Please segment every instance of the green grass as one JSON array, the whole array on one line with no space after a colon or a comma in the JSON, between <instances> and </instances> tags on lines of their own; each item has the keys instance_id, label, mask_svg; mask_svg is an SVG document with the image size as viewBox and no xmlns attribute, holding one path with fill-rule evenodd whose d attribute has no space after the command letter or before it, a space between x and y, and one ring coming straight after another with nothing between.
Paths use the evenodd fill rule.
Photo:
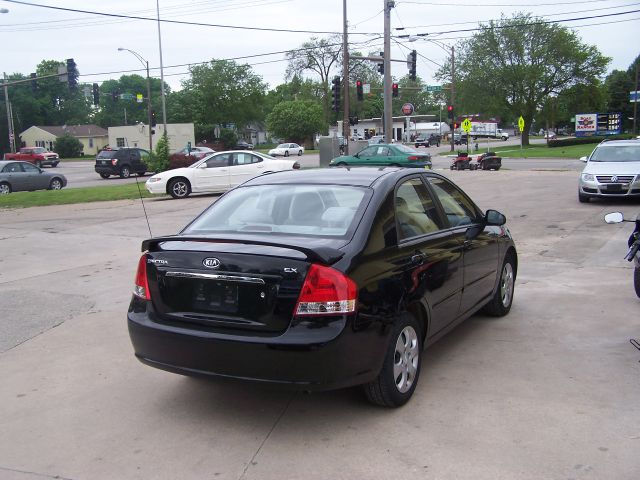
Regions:
<instances>
[{"instance_id":1,"label":"green grass","mask_svg":"<svg viewBox=\"0 0 640 480\"><path fill-rule=\"evenodd\" d=\"M136 184L126 184L124 185L97 187L90 187L67 189L56 191L47 190L30 192L14 192L7 195L0 196L0 208L24 208L37 206L58 205L82 203L134 199L141 198ZM140 182L140 191L145 199L153 196L147 192L144 186L144 182Z\"/></svg>"},{"instance_id":2,"label":"green grass","mask_svg":"<svg viewBox=\"0 0 640 480\"><path fill-rule=\"evenodd\" d=\"M586 144L582 145L575 145L563 147L550 148L546 146L534 145L526 146L521 150L519 146L508 146L491 148L491 151L494 151L504 158L573 158L578 159L583 156L587 156L595 149L595 144ZM480 151L484 151L481 147Z\"/></svg>"}]
</instances>

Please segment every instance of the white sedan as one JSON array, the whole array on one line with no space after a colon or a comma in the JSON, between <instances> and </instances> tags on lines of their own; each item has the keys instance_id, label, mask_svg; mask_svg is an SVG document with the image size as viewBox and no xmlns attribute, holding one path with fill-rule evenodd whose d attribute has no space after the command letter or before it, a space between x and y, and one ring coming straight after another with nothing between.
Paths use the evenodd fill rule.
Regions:
<instances>
[{"instance_id":1,"label":"white sedan","mask_svg":"<svg viewBox=\"0 0 640 480\"><path fill-rule=\"evenodd\" d=\"M301 146L295 143L284 143L279 145L275 148L270 150L268 155L277 156L283 156L296 155L301 156L304 152L304 147Z\"/></svg>"},{"instance_id":2,"label":"white sedan","mask_svg":"<svg viewBox=\"0 0 640 480\"><path fill-rule=\"evenodd\" d=\"M208 156L188 167L174 169L155 174L148 179L145 185L148 191L153 194L169 194L175 198L185 198L191 193L221 193L259 175L266 173L300 168L300 164L292 160L280 160L258 152L250 152L246 151L231 151L219 152Z\"/></svg>"}]
</instances>

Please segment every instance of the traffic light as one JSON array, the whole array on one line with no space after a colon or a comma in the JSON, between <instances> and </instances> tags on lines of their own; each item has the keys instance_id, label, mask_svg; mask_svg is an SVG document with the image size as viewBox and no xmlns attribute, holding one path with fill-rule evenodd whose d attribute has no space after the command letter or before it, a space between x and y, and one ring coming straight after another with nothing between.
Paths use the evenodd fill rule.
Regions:
<instances>
[{"instance_id":1,"label":"traffic light","mask_svg":"<svg viewBox=\"0 0 640 480\"><path fill-rule=\"evenodd\" d=\"M361 80L357 80L356 83L357 100L359 101L363 101L363 84Z\"/></svg>"},{"instance_id":2,"label":"traffic light","mask_svg":"<svg viewBox=\"0 0 640 480\"><path fill-rule=\"evenodd\" d=\"M99 87L97 83L93 83L92 87L93 95L93 104L96 106L100 105L99 104Z\"/></svg>"},{"instance_id":3,"label":"traffic light","mask_svg":"<svg viewBox=\"0 0 640 480\"><path fill-rule=\"evenodd\" d=\"M32 73L30 74L31 82L31 88L33 92L36 92L38 90L37 75L36 73Z\"/></svg>"},{"instance_id":4,"label":"traffic light","mask_svg":"<svg viewBox=\"0 0 640 480\"><path fill-rule=\"evenodd\" d=\"M382 75L384 75L384 62L381 62L380 64L379 62L377 68L379 73Z\"/></svg>"},{"instance_id":5,"label":"traffic light","mask_svg":"<svg viewBox=\"0 0 640 480\"><path fill-rule=\"evenodd\" d=\"M115 90L111 92L112 100L115 102L117 102L119 98L120 95L118 90Z\"/></svg>"},{"instance_id":6,"label":"traffic light","mask_svg":"<svg viewBox=\"0 0 640 480\"><path fill-rule=\"evenodd\" d=\"M341 100L340 96L341 92L341 80L339 76L336 76L332 81L333 86L332 87L332 109L336 112L340 112Z\"/></svg>"},{"instance_id":7,"label":"traffic light","mask_svg":"<svg viewBox=\"0 0 640 480\"><path fill-rule=\"evenodd\" d=\"M456 122L454 122L453 125L453 129L455 130L459 128L459 124Z\"/></svg>"},{"instance_id":8,"label":"traffic light","mask_svg":"<svg viewBox=\"0 0 640 480\"><path fill-rule=\"evenodd\" d=\"M454 108L452 105L448 105L447 108L448 113L448 117L453 120L454 118Z\"/></svg>"},{"instance_id":9,"label":"traffic light","mask_svg":"<svg viewBox=\"0 0 640 480\"><path fill-rule=\"evenodd\" d=\"M154 127L157 125L156 116L156 112L153 110L152 109L151 116L151 126Z\"/></svg>"},{"instance_id":10,"label":"traffic light","mask_svg":"<svg viewBox=\"0 0 640 480\"><path fill-rule=\"evenodd\" d=\"M67 73L68 83L69 88L73 90L77 89L78 83L78 70L73 58L71 58L66 60Z\"/></svg>"},{"instance_id":11,"label":"traffic light","mask_svg":"<svg viewBox=\"0 0 640 480\"><path fill-rule=\"evenodd\" d=\"M399 94L398 89L398 85L397 83L393 83L392 86L392 97L398 97Z\"/></svg>"},{"instance_id":12,"label":"traffic light","mask_svg":"<svg viewBox=\"0 0 640 480\"><path fill-rule=\"evenodd\" d=\"M412 81L416 81L416 66L417 54L416 50L412 50L408 56L407 61L409 70L409 74L410 78Z\"/></svg>"}]
</instances>

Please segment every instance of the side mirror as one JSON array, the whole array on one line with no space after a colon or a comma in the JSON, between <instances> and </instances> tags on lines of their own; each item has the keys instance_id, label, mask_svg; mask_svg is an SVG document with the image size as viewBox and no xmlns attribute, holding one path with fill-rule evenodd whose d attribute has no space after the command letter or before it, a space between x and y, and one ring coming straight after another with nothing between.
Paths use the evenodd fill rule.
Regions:
<instances>
[{"instance_id":1,"label":"side mirror","mask_svg":"<svg viewBox=\"0 0 640 480\"><path fill-rule=\"evenodd\" d=\"M490 209L486 211L485 218L485 224L493 226L503 226L506 222L506 216L495 210Z\"/></svg>"},{"instance_id":2,"label":"side mirror","mask_svg":"<svg viewBox=\"0 0 640 480\"><path fill-rule=\"evenodd\" d=\"M208 163L204 162L197 167L201 169L205 169L207 168L207 164Z\"/></svg>"},{"instance_id":3,"label":"side mirror","mask_svg":"<svg viewBox=\"0 0 640 480\"><path fill-rule=\"evenodd\" d=\"M612 212L612 213L605 214L604 219L606 223L611 224L620 223L624 221L623 213L619 212Z\"/></svg>"},{"instance_id":4,"label":"side mirror","mask_svg":"<svg viewBox=\"0 0 640 480\"><path fill-rule=\"evenodd\" d=\"M587 162L588 161L588 157L586 156L584 156L579 159L583 162Z\"/></svg>"}]
</instances>

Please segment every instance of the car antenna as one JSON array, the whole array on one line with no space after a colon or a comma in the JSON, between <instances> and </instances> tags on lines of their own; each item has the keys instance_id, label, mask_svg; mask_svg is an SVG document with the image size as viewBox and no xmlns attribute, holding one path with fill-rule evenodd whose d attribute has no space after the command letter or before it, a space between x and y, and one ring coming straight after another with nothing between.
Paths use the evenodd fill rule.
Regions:
<instances>
[{"instance_id":1,"label":"car antenna","mask_svg":"<svg viewBox=\"0 0 640 480\"><path fill-rule=\"evenodd\" d=\"M140 199L142 204L143 210L147 224L149 232L150 237L153 237L152 230L151 232L150 224L146 210L141 190L138 179L137 175L136 178L136 183L139 193Z\"/></svg>"}]
</instances>

